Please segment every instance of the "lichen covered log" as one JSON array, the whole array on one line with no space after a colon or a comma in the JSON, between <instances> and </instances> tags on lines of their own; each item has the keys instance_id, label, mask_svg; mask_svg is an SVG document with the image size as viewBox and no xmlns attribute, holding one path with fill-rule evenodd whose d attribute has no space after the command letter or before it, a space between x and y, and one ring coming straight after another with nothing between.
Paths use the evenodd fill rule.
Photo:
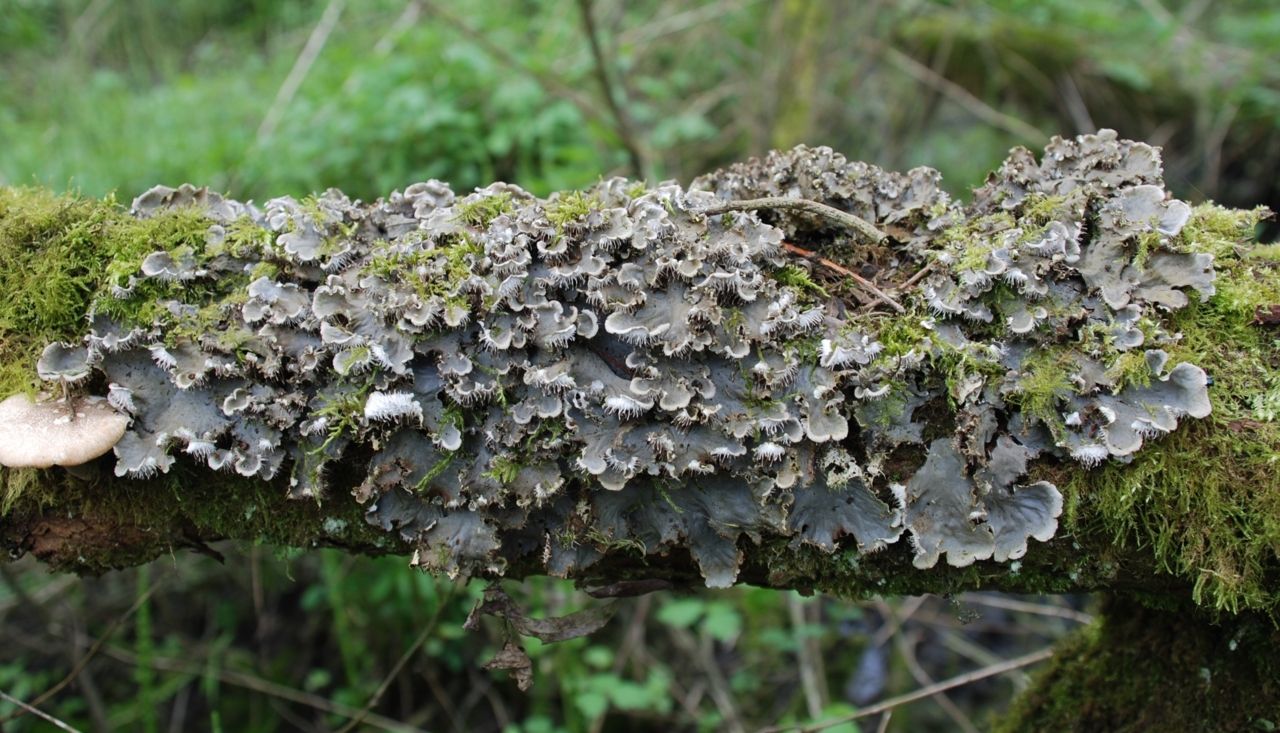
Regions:
<instances>
[{"instance_id":1,"label":"lichen covered log","mask_svg":"<svg viewBox=\"0 0 1280 733\"><path fill-rule=\"evenodd\" d=\"M963 587L995 582L1026 589L1187 587L1204 605L1272 610L1279 527L1274 472L1275 352L1267 325L1253 323L1255 308L1280 302L1271 251L1245 244L1261 214L1181 203L1163 189L1158 151L1105 133L1052 142L1041 159L1018 149L966 205L951 201L927 168L899 175L805 146L731 167L684 186L613 180L543 199L504 183L459 196L439 181L418 184L367 205L331 191L316 197L243 204L191 186L152 189L129 208L9 188L0 193L0 284L30 296L0 306L0 393L52 391L50 399L104 397L131 425L107 457L75 472L4 469L4 538L14 549L89 568L137 560L131 555L94 559L48 525L72 504L152 528L146 549L231 536L413 553L415 565L455 574L547 573L578 578L676 575L719 587L745 581L846 592ZM765 197L806 199L852 214L887 235L882 241L807 208L705 213L730 201ZM792 253L789 244L820 252L870 280L904 312ZM1183 475L1226 451L1246 454L1216 475Z\"/></svg>"}]
</instances>

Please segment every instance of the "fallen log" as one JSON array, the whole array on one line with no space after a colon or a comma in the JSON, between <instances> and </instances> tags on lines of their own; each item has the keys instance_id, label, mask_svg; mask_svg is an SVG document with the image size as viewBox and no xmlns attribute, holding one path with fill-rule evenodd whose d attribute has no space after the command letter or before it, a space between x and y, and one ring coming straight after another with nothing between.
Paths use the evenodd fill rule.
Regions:
<instances>
[{"instance_id":1,"label":"fallen log","mask_svg":"<svg viewBox=\"0 0 1280 733\"><path fill-rule=\"evenodd\" d=\"M614 180L543 199L501 182L461 197L434 180L365 205L332 190L316 197L244 204L192 186L152 188L130 206L28 189L0 189L0 397L0 535L11 556L32 553L55 568L93 573L225 539L408 555L425 570L482 578L554 574L617 596L641 588L745 583L853 596L990 589L1035 593L1091 590L1193 614L1196 628L1243 624L1274 648L1280 520L1280 384L1272 310L1280 301L1276 251L1250 242L1263 212L1188 205L1165 192L1157 150L1104 133L1051 142L1042 160L1020 149L964 204L951 201L929 169L893 174L817 147L774 153L679 186ZM1280 699L1252 654L1235 659L1226 677L1261 680L1232 722ZM1052 728L1061 709L1044 703L1021 713Z\"/></svg>"}]
</instances>

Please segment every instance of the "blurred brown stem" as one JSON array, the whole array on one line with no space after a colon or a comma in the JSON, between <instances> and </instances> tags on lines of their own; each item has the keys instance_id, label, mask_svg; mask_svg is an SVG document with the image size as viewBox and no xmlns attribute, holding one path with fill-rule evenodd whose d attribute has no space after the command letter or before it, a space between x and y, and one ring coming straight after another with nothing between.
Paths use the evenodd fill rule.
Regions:
<instances>
[{"instance_id":1,"label":"blurred brown stem","mask_svg":"<svg viewBox=\"0 0 1280 733\"><path fill-rule=\"evenodd\" d=\"M643 179L649 179L649 169L635 132L634 124L619 96L622 92L615 89L600 38L599 30L594 19L592 0L578 0L578 5L582 19L584 31L588 39L593 59L594 71L607 105L614 119L619 136L627 152L633 174Z\"/></svg>"},{"instance_id":2,"label":"blurred brown stem","mask_svg":"<svg viewBox=\"0 0 1280 733\"><path fill-rule=\"evenodd\" d=\"M853 714L830 719L811 725L799 727L793 725L775 726L761 729L756 733L781 733L785 731L796 731L800 733L808 733L827 729L843 723L888 711L906 704L930 697L944 691L967 685L980 680L999 675L1044 661L1053 656L1053 648L1047 648L997 664L986 667L936 683L864 708Z\"/></svg>"}]
</instances>

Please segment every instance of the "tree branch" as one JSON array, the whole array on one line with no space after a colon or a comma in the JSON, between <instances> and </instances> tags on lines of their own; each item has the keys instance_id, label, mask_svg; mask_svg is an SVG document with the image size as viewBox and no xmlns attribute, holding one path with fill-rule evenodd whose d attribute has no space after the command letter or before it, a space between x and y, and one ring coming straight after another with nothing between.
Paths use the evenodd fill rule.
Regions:
<instances>
[{"instance_id":1,"label":"tree branch","mask_svg":"<svg viewBox=\"0 0 1280 733\"><path fill-rule=\"evenodd\" d=\"M870 223L858 216L819 202L805 199L777 197L766 197L737 201L730 201L701 208L698 212L708 216L736 211L750 211L766 209L801 211L833 222L861 234L873 242L880 242L886 239L886 235Z\"/></svg>"},{"instance_id":2,"label":"tree branch","mask_svg":"<svg viewBox=\"0 0 1280 733\"><path fill-rule=\"evenodd\" d=\"M599 31L594 18L592 0L578 0L578 5L586 35L590 46L595 74L600 85L602 93L615 121L618 134L627 151L633 173L643 179L649 178L650 170L636 133L633 121L619 97L621 90L615 90L601 41Z\"/></svg>"}]
</instances>

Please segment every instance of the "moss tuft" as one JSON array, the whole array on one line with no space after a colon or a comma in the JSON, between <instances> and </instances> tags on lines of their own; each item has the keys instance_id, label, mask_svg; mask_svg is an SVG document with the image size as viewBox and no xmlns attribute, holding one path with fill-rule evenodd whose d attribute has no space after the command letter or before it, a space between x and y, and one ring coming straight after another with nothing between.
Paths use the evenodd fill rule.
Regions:
<instances>
[{"instance_id":1,"label":"moss tuft","mask_svg":"<svg viewBox=\"0 0 1280 733\"><path fill-rule=\"evenodd\" d=\"M1130 464L1109 463L1096 471L1073 473L1064 489L1072 501L1079 501L1080 531L1101 531L1122 545L1129 544L1152 553L1160 568L1191 581L1195 602L1230 614L1249 609L1280 613L1280 422L1258 409L1259 399L1274 390L1280 365L1280 346L1275 329L1254 322L1257 307L1280 303L1280 270L1264 248L1243 244L1252 234L1259 214L1203 206L1196 208L1182 244L1215 254L1217 294L1204 303L1195 302L1170 317L1169 330L1183 334L1178 342L1166 346L1173 365L1184 360L1202 366L1211 376L1212 415L1204 420L1187 420L1177 431L1138 453ZM1126 360L1111 363L1130 382L1143 378L1141 370Z\"/></svg>"},{"instance_id":2,"label":"moss tuft","mask_svg":"<svg viewBox=\"0 0 1280 733\"><path fill-rule=\"evenodd\" d=\"M1272 652L1280 642L1280 633L1264 620L1251 615L1214 625L1189 608L1156 611L1127 600L1110 599L1104 607L1102 620L1059 643L1049 664L1039 672L1033 685L1019 697L996 729L1006 733L1025 731L1109 731L1113 733L1186 730L1213 732L1271 730L1280 722L1280 668Z\"/></svg>"},{"instance_id":3,"label":"moss tuft","mask_svg":"<svg viewBox=\"0 0 1280 733\"><path fill-rule=\"evenodd\" d=\"M545 207L545 216L561 233L566 226L586 217L592 209L599 207L599 202L596 196L577 191L573 191L561 194L549 201Z\"/></svg>"},{"instance_id":4,"label":"moss tuft","mask_svg":"<svg viewBox=\"0 0 1280 733\"><path fill-rule=\"evenodd\" d=\"M161 249L169 251L185 246L201 249L210 222L195 209L168 210L146 220L133 219L110 197L100 200L30 188L0 188L0 290L4 295L0 300L0 396L16 392L34 393L39 387L33 366L42 348L51 341L77 341L84 330L84 318L95 298L105 292L109 284L126 282L147 254ZM163 294L148 292L127 301L104 299L105 309L134 321L151 320L141 310L157 308L155 298Z\"/></svg>"},{"instance_id":5,"label":"moss tuft","mask_svg":"<svg viewBox=\"0 0 1280 733\"><path fill-rule=\"evenodd\" d=\"M481 228L487 228L493 220L502 215L515 210L511 194L504 192L483 197L473 201L460 201L455 206L458 221L471 226Z\"/></svg>"},{"instance_id":6,"label":"moss tuft","mask_svg":"<svg viewBox=\"0 0 1280 733\"><path fill-rule=\"evenodd\" d=\"M830 298L829 292L823 287L812 279L811 273L806 269L793 265L785 265L771 272L773 279L782 285L791 287L803 293L812 293L824 299Z\"/></svg>"}]
</instances>

